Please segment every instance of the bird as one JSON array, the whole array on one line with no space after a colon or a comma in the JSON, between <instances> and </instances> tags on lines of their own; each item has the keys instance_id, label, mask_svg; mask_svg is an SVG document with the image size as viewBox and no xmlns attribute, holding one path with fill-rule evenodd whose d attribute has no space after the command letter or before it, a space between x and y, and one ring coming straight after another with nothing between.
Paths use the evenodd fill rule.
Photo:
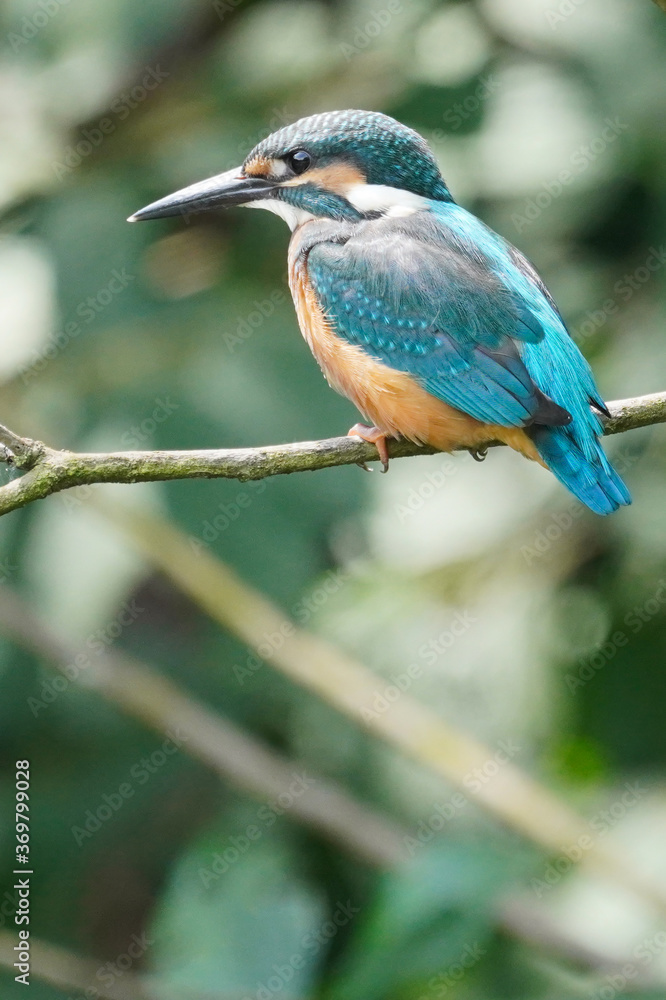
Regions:
<instances>
[{"instance_id":1,"label":"bird","mask_svg":"<svg viewBox=\"0 0 666 1000\"><path fill-rule=\"evenodd\" d=\"M501 442L550 470L579 501L601 516L632 502L626 486L609 462L601 446L602 418L610 416L589 366L571 336L553 298L531 262L517 249L453 199L430 147L420 134L380 111L348 110L314 114L282 127L259 142L240 166L193 184L146 206L129 217L129 221L163 219L233 206L268 209L290 225L289 283L301 332L331 387L350 399L370 424L358 423L348 432L374 444L385 472L389 461L388 440L401 438L445 452L466 448L481 460L489 443Z\"/></svg>"}]
</instances>

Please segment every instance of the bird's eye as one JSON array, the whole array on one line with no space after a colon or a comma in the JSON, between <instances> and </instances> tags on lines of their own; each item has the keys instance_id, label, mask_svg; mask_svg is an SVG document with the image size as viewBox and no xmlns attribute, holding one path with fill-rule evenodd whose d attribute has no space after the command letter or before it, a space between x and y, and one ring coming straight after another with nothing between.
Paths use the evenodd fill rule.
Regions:
<instances>
[{"instance_id":1,"label":"bird's eye","mask_svg":"<svg viewBox=\"0 0 666 1000\"><path fill-rule=\"evenodd\" d=\"M312 162L312 157L310 153L303 149L299 149L288 154L285 161L295 174L302 174L309 168Z\"/></svg>"}]
</instances>

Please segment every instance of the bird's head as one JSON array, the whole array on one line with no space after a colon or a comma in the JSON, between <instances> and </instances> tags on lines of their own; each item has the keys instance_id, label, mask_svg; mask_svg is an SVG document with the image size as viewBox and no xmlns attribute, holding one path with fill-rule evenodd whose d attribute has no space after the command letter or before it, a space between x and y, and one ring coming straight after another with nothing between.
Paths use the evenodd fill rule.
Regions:
<instances>
[{"instance_id":1,"label":"bird's head","mask_svg":"<svg viewBox=\"0 0 666 1000\"><path fill-rule=\"evenodd\" d=\"M419 134L382 113L350 110L320 114L302 119L271 134L254 148L241 166L183 189L140 210L131 217L131 221L190 214L233 205L266 208L285 218L292 229L310 219L360 220L385 215L404 215L426 208L429 200L450 201L451 197L429 146Z\"/></svg>"}]
</instances>

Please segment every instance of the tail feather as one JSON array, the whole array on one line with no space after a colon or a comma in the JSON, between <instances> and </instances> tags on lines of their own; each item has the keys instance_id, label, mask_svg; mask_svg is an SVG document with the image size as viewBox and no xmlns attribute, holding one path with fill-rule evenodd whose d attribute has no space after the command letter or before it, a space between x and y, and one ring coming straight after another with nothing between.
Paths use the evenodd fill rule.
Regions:
<instances>
[{"instance_id":1,"label":"tail feather","mask_svg":"<svg viewBox=\"0 0 666 1000\"><path fill-rule=\"evenodd\" d=\"M631 502L631 497L623 481L608 460L598 440L590 434L591 440L580 443L573 427L546 427L532 426L530 434L542 459L559 481L594 512L601 515L606 515Z\"/></svg>"}]
</instances>

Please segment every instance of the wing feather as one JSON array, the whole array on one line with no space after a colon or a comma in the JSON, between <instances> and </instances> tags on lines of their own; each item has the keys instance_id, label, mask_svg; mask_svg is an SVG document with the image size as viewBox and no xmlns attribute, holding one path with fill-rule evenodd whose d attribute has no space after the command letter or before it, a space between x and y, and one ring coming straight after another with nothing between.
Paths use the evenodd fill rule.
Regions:
<instances>
[{"instance_id":1,"label":"wing feather","mask_svg":"<svg viewBox=\"0 0 666 1000\"><path fill-rule=\"evenodd\" d=\"M526 426L530 424L565 425L571 420L570 413L539 390L520 356L523 346L538 344L544 338L550 317L558 317L541 291L514 262L503 240L465 212L480 230L471 236L432 211L402 218L381 218L361 224L345 242L318 242L308 250L308 276L322 308L339 335L394 369L413 375L434 396L481 421L504 426Z\"/></svg>"}]
</instances>

